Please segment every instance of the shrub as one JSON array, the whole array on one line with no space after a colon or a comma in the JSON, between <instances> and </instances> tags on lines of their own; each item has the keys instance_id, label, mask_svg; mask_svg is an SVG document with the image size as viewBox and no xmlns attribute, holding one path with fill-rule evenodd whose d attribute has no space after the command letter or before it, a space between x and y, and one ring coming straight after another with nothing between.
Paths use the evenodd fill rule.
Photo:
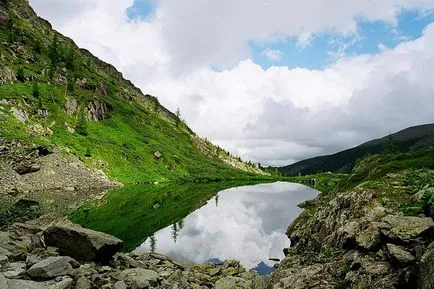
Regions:
<instances>
[{"instance_id":1,"label":"shrub","mask_svg":"<svg viewBox=\"0 0 434 289\"><path fill-rule=\"evenodd\" d=\"M70 46L65 60L65 64L66 68L72 71L75 71L75 52L73 46Z\"/></svg>"},{"instance_id":2,"label":"shrub","mask_svg":"<svg viewBox=\"0 0 434 289\"><path fill-rule=\"evenodd\" d=\"M33 85L33 87L32 94L34 98L39 99L40 94L39 87L37 82L36 81Z\"/></svg>"},{"instance_id":3,"label":"shrub","mask_svg":"<svg viewBox=\"0 0 434 289\"><path fill-rule=\"evenodd\" d=\"M67 85L67 90L71 92L74 91L75 87L75 81L73 79L69 79Z\"/></svg>"},{"instance_id":4,"label":"shrub","mask_svg":"<svg viewBox=\"0 0 434 289\"><path fill-rule=\"evenodd\" d=\"M85 157L89 157L88 158L92 156L91 153L90 147L88 146L87 146L85 154Z\"/></svg>"},{"instance_id":5,"label":"shrub","mask_svg":"<svg viewBox=\"0 0 434 289\"><path fill-rule=\"evenodd\" d=\"M41 53L42 51L42 44L40 40L38 39L34 39L33 46L33 50L37 53Z\"/></svg>"},{"instance_id":6,"label":"shrub","mask_svg":"<svg viewBox=\"0 0 434 289\"><path fill-rule=\"evenodd\" d=\"M17 71L17 73L16 77L18 81L23 82L25 81L25 75L24 70L22 66L20 66Z\"/></svg>"},{"instance_id":7,"label":"shrub","mask_svg":"<svg viewBox=\"0 0 434 289\"><path fill-rule=\"evenodd\" d=\"M85 119L84 113L83 109L79 115L79 118L76 125L76 132L81 135L86 136L88 135L87 127L87 123Z\"/></svg>"}]
</instances>

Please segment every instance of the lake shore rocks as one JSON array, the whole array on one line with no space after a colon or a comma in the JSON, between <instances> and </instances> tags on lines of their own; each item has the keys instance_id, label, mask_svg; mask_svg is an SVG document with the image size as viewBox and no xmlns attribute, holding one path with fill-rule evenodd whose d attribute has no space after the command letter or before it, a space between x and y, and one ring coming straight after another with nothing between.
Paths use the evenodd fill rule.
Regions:
<instances>
[{"instance_id":1,"label":"lake shore rocks","mask_svg":"<svg viewBox=\"0 0 434 289\"><path fill-rule=\"evenodd\" d=\"M82 228L71 223L59 215L52 214L23 224L17 223L10 227L8 231L0 232L0 288L11 289L37 289L41 288L66 289L74 289L113 288L117 289L142 288L217 288L221 289L238 288L267 288L266 278L245 270L238 261L229 260L217 265L211 263L195 265L187 267L176 262L164 255L156 253L123 253L119 251L123 241L106 234ZM101 254L106 254L104 259L100 259ZM88 258L82 258L87 254Z\"/></svg>"},{"instance_id":2,"label":"lake shore rocks","mask_svg":"<svg viewBox=\"0 0 434 289\"><path fill-rule=\"evenodd\" d=\"M287 233L291 241L291 248L285 250L286 257L279 265L276 271L271 274L271 285L273 289L291 288L295 289L314 288L370 288L374 289L399 288L419 288L430 289L434 288L434 246L432 242L434 238L434 222L432 218L426 215L412 216L405 216L395 208L383 206L378 192L360 186L348 192L337 192L319 195L310 206L302 206L307 209L294 223L289 226Z\"/></svg>"}]
</instances>

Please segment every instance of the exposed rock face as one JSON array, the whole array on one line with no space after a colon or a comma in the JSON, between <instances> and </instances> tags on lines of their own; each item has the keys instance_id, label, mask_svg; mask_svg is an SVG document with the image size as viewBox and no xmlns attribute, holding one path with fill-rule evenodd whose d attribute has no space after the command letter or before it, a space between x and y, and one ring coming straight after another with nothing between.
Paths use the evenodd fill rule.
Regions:
<instances>
[{"instance_id":1,"label":"exposed rock face","mask_svg":"<svg viewBox=\"0 0 434 289\"><path fill-rule=\"evenodd\" d=\"M26 123L29 119L29 118L26 111L23 110L15 107L12 107L11 110L12 113L17 120L24 123L25 121Z\"/></svg>"},{"instance_id":2,"label":"exposed rock face","mask_svg":"<svg viewBox=\"0 0 434 289\"><path fill-rule=\"evenodd\" d=\"M87 106L86 117L88 121L101 121L105 119L108 112L108 110L107 106L104 102L96 100L92 100L94 101L89 102Z\"/></svg>"},{"instance_id":3,"label":"exposed rock face","mask_svg":"<svg viewBox=\"0 0 434 289\"><path fill-rule=\"evenodd\" d=\"M47 245L59 248L63 254L70 256L78 260L85 261L98 261L103 262L107 261L117 252L122 248L123 243L121 240L107 234L78 227L64 226L53 226L45 230L44 233L45 242Z\"/></svg>"},{"instance_id":4,"label":"exposed rock face","mask_svg":"<svg viewBox=\"0 0 434 289\"><path fill-rule=\"evenodd\" d=\"M425 233L434 228L434 224L431 218L412 217L408 217L393 215L388 215L382 219L380 224L381 232L388 238L403 242L407 242Z\"/></svg>"},{"instance_id":5,"label":"exposed rock face","mask_svg":"<svg viewBox=\"0 0 434 289\"><path fill-rule=\"evenodd\" d=\"M0 228L20 219L18 214L22 208L17 207L17 201L24 199L37 202L41 204L45 204L44 208L67 214L71 207L92 197L89 193L90 188L96 194L102 193L106 189L117 185L107 178L103 172L89 168L75 156L52 146L38 146L27 142L9 141L0 138L0 201L4 210L9 209L11 222L6 224L0 224ZM67 191L72 188L73 193ZM29 220L26 216L23 220Z\"/></svg>"},{"instance_id":6,"label":"exposed rock face","mask_svg":"<svg viewBox=\"0 0 434 289\"><path fill-rule=\"evenodd\" d=\"M71 115L73 114L77 111L78 105L77 100L75 99L68 99L66 103L65 108L66 113Z\"/></svg>"},{"instance_id":7,"label":"exposed rock face","mask_svg":"<svg viewBox=\"0 0 434 289\"><path fill-rule=\"evenodd\" d=\"M403 247L391 244L387 244L387 248L389 253L395 260L401 264L405 265L408 263L415 261L415 257L410 253L406 251Z\"/></svg>"},{"instance_id":8,"label":"exposed rock face","mask_svg":"<svg viewBox=\"0 0 434 289\"><path fill-rule=\"evenodd\" d=\"M5 66L0 68L0 84L5 84L12 81L16 81L16 78L14 72L10 69L7 67Z\"/></svg>"},{"instance_id":9,"label":"exposed rock face","mask_svg":"<svg viewBox=\"0 0 434 289\"><path fill-rule=\"evenodd\" d=\"M276 289L281 288L370 288L374 289L393 288L432 288L433 280L433 250L428 248L428 244L432 241L434 230L434 223L432 218L424 217L405 216L401 213L382 206L377 198L378 192L360 187L348 192L319 195L312 206L307 206L307 210L311 210L306 218L301 217L288 228L287 234L291 240L292 248L286 250L286 256L271 277L272 286Z\"/></svg>"}]
</instances>

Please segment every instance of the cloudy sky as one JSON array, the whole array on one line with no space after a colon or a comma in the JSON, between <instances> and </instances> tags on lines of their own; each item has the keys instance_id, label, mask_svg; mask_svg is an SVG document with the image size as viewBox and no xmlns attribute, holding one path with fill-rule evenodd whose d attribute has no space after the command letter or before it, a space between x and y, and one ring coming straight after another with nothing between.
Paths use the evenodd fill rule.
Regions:
<instances>
[{"instance_id":1,"label":"cloudy sky","mask_svg":"<svg viewBox=\"0 0 434 289\"><path fill-rule=\"evenodd\" d=\"M200 134L246 159L270 165L283 165L308 157L335 152L413 125L434 122L434 0L307 0L301 1L283 0L92 0L30 0L31 4L40 15L50 21L56 29L75 40L79 46L87 48L100 58L113 64L146 93L157 96L162 104L174 111L178 106L189 125Z\"/></svg>"}]
</instances>

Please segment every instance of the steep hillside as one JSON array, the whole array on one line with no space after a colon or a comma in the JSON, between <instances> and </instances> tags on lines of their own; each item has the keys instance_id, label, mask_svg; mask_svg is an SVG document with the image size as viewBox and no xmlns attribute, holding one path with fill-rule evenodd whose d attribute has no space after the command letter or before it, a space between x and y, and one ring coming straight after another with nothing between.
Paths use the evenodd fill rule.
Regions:
<instances>
[{"instance_id":1,"label":"steep hillside","mask_svg":"<svg viewBox=\"0 0 434 289\"><path fill-rule=\"evenodd\" d=\"M322 172L338 172L349 173L353 168L357 160L369 154L374 154L384 152L406 152L429 146L434 145L434 124L425 124L427 125L414 126L382 138L370 141L356 147L336 153L332 155L322 156L304 160L284 167L278 168L278 171L285 175L312 174Z\"/></svg>"},{"instance_id":2,"label":"steep hillside","mask_svg":"<svg viewBox=\"0 0 434 289\"><path fill-rule=\"evenodd\" d=\"M202 180L255 177L261 171L243 162L195 135L182 119L162 106L155 97L144 94L112 66L98 59L88 51L77 47L72 40L54 31L49 23L36 15L26 0L2 0L0 7L0 139L29 151L39 146L47 147L54 145L54 152L61 156L77 157L89 167L103 171L109 178L123 183L180 180ZM2 169L7 169L10 164L3 162ZM33 164L39 165L38 154Z\"/></svg>"}]
</instances>

